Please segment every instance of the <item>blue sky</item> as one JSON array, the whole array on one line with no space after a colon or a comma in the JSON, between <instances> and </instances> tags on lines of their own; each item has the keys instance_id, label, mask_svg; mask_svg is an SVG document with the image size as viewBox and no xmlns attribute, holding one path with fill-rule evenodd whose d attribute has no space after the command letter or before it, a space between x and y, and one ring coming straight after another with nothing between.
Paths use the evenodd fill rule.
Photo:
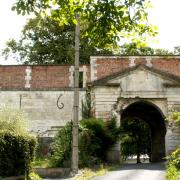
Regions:
<instances>
[{"instance_id":1,"label":"blue sky","mask_svg":"<svg viewBox=\"0 0 180 180\"><path fill-rule=\"evenodd\" d=\"M180 5L180 0L151 0L153 7L149 12L149 19L151 23L157 26L158 26L159 34L156 38L156 41L153 43L151 43L151 46L157 48L164 48L171 49L175 46L180 45L180 9L179 11ZM11 38L16 38L17 40L20 36L20 33L22 29L23 25L25 25L27 17L19 16L14 12L11 11L11 7L14 1L16 0L0 0L0 21L1 25L0 30L0 48L1 50L4 46L6 41ZM9 59L11 60L5 61L1 56L0 58L0 64L16 64L15 60Z\"/></svg>"}]
</instances>

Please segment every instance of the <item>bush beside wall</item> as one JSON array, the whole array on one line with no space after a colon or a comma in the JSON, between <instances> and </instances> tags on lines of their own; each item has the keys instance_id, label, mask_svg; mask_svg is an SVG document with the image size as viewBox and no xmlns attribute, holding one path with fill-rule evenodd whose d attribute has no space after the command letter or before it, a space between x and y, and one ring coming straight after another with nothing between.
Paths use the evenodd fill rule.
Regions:
<instances>
[{"instance_id":1,"label":"bush beside wall","mask_svg":"<svg viewBox=\"0 0 180 180\"><path fill-rule=\"evenodd\" d=\"M25 175L25 171L28 174L31 168L31 163L33 160L35 154L36 144L36 138L28 133L28 132L25 126L26 122L25 123L26 120L22 112L12 109L4 108L0 110L0 177L8 177L12 176Z\"/></svg>"},{"instance_id":2,"label":"bush beside wall","mask_svg":"<svg viewBox=\"0 0 180 180\"><path fill-rule=\"evenodd\" d=\"M35 148L36 142L34 138L26 137L22 135L17 135L13 133L9 132L1 132L0 135L0 175L3 177L13 176L20 175L24 175L25 173L25 171L29 171L31 166L30 167L31 162L33 159L35 151Z\"/></svg>"},{"instance_id":3,"label":"bush beside wall","mask_svg":"<svg viewBox=\"0 0 180 180\"><path fill-rule=\"evenodd\" d=\"M90 118L88 119L84 119L80 121L79 136L79 165L82 167L92 166L98 164L102 163L106 161L106 154L111 147L116 143L119 138L120 130L116 125L116 119L114 118L108 121L104 121L100 119ZM71 162L71 158L72 136L72 123L67 123L57 134L55 138L54 142L51 147L52 149L52 153L51 162L53 167L70 167Z\"/></svg>"},{"instance_id":4,"label":"bush beside wall","mask_svg":"<svg viewBox=\"0 0 180 180\"><path fill-rule=\"evenodd\" d=\"M166 175L166 180L179 180L180 178L180 147L172 153L168 158L168 161Z\"/></svg>"}]
</instances>

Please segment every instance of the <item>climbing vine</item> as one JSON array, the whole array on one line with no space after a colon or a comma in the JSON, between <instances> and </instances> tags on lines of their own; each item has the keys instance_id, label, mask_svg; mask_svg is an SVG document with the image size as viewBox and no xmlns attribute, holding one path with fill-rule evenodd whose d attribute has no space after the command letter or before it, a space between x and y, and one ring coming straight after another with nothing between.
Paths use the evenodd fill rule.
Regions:
<instances>
[{"instance_id":1,"label":"climbing vine","mask_svg":"<svg viewBox=\"0 0 180 180\"><path fill-rule=\"evenodd\" d=\"M172 111L168 117L167 120L169 122L170 126L175 127L173 126L177 126L180 127L180 112L178 111Z\"/></svg>"}]
</instances>

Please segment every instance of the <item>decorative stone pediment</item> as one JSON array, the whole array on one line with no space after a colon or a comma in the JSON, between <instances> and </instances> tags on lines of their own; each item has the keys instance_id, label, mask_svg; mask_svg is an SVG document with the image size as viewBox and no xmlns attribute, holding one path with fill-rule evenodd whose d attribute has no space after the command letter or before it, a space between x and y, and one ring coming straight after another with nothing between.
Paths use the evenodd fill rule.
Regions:
<instances>
[{"instance_id":1,"label":"decorative stone pediment","mask_svg":"<svg viewBox=\"0 0 180 180\"><path fill-rule=\"evenodd\" d=\"M106 85L111 86L120 86L120 88L124 91L128 92L129 91L165 91L168 85L169 86L180 86L180 78L164 72L160 71L156 69L140 65L142 66L138 66L131 68L129 68L124 71L114 74L94 82L94 86L98 85L102 86Z\"/></svg>"}]
</instances>

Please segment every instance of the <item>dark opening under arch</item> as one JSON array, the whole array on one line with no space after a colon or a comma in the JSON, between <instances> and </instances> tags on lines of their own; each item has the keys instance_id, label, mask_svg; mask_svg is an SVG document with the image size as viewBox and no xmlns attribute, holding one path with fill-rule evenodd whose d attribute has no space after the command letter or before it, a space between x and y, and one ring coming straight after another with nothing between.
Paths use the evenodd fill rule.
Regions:
<instances>
[{"instance_id":1,"label":"dark opening under arch","mask_svg":"<svg viewBox=\"0 0 180 180\"><path fill-rule=\"evenodd\" d=\"M129 105L127 108L122 111L121 116L121 121L122 121L128 118L139 118L145 121L150 126L151 132L151 161L154 162L158 162L163 160L165 156L165 141L166 127L164 117L161 111L157 106L152 103L145 101L139 101Z\"/></svg>"}]
</instances>

